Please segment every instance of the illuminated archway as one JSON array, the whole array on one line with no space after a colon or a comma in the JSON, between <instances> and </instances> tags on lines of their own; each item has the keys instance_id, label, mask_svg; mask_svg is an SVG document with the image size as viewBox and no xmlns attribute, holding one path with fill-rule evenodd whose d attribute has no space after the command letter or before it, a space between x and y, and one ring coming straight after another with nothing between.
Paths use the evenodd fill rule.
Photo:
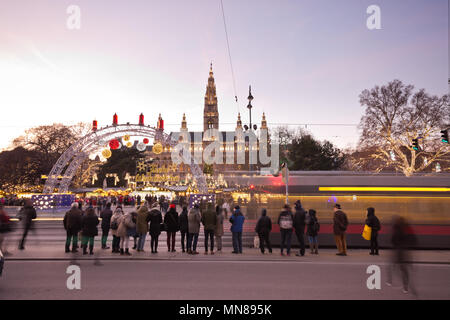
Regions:
<instances>
[{"instance_id":1,"label":"illuminated archway","mask_svg":"<svg viewBox=\"0 0 450 320\"><path fill-rule=\"evenodd\" d=\"M160 129L140 124L118 124L109 126L91 132L77 141L64 152L57 161L49 174L42 193L54 193L57 188L59 193L67 193L73 177L80 166L89 156L94 151L103 147L112 139L120 137L124 135L137 136L151 139L156 138L164 146L175 147L178 142L171 139L171 137ZM207 186L205 178L201 169L190 154L180 152L180 156L184 163L189 163L192 175L194 176L198 190L202 193L207 193Z\"/></svg>"}]
</instances>

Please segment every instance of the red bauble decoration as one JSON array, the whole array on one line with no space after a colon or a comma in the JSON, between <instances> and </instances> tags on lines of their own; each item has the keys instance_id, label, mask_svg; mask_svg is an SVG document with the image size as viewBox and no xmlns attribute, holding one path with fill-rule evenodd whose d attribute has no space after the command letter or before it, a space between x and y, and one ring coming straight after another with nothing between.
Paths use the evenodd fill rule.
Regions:
<instances>
[{"instance_id":1,"label":"red bauble decoration","mask_svg":"<svg viewBox=\"0 0 450 320\"><path fill-rule=\"evenodd\" d=\"M116 139L112 139L109 143L110 149L114 150L119 148L120 144L120 142Z\"/></svg>"},{"instance_id":2,"label":"red bauble decoration","mask_svg":"<svg viewBox=\"0 0 450 320\"><path fill-rule=\"evenodd\" d=\"M149 139L148 138L144 138L143 141L144 144L148 144L149 143Z\"/></svg>"}]
</instances>

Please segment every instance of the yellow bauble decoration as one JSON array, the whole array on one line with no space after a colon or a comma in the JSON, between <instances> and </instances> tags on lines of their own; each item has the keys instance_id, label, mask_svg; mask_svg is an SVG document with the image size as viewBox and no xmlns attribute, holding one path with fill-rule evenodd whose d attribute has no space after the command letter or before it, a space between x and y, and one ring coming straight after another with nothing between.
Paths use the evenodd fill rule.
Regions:
<instances>
[{"instance_id":1,"label":"yellow bauble decoration","mask_svg":"<svg viewBox=\"0 0 450 320\"><path fill-rule=\"evenodd\" d=\"M126 146L129 148L131 148L133 145L133 143L131 142L127 142Z\"/></svg>"},{"instance_id":2,"label":"yellow bauble decoration","mask_svg":"<svg viewBox=\"0 0 450 320\"><path fill-rule=\"evenodd\" d=\"M130 136L129 135L125 135L123 138L124 141L129 141L130 140Z\"/></svg>"},{"instance_id":3,"label":"yellow bauble decoration","mask_svg":"<svg viewBox=\"0 0 450 320\"><path fill-rule=\"evenodd\" d=\"M109 149L104 149L102 152L102 156L107 159L108 158L110 158L112 154L111 150Z\"/></svg>"},{"instance_id":4,"label":"yellow bauble decoration","mask_svg":"<svg viewBox=\"0 0 450 320\"><path fill-rule=\"evenodd\" d=\"M153 149L152 149L155 154L159 154L163 152L163 147L160 143L156 143L155 145L154 143Z\"/></svg>"}]
</instances>

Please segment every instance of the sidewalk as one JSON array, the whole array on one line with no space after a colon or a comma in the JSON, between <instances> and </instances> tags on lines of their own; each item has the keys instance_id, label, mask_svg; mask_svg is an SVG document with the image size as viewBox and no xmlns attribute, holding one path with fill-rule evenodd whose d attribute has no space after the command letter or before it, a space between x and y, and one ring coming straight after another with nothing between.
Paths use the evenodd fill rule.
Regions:
<instances>
[{"instance_id":1,"label":"sidewalk","mask_svg":"<svg viewBox=\"0 0 450 320\"><path fill-rule=\"evenodd\" d=\"M165 244L160 247L157 254L151 254L148 247L145 252L140 252L130 249L131 256L123 256L111 253L111 249L105 250L101 249L97 242L94 248L94 255L83 255L79 252L75 254L64 252L64 243L57 245L52 243L48 244L36 245L31 244L26 246L25 250L19 250L16 248L12 248L13 243L9 243L8 250L10 254L5 256L6 260L14 261L53 260L63 260L71 261L75 256L77 260L169 260L194 261L251 261L274 262L340 263L386 263L390 262L391 250L381 250L379 256L373 256L369 255L369 251L365 249L349 249L347 257L336 256L336 249L320 249L318 255L311 255L307 249L304 257L298 257L294 255L298 252L298 248L291 251L291 256L280 256L280 248L274 248L273 253L260 254L259 249L251 248L243 248L243 254L231 254L232 248L228 247L223 248L222 253L218 253L205 255L202 247L197 248L199 255L191 255L181 252L181 248L176 248L178 252L172 253L167 252ZM446 264L450 265L450 250L414 250L410 251L413 263L442 264Z\"/></svg>"}]
</instances>

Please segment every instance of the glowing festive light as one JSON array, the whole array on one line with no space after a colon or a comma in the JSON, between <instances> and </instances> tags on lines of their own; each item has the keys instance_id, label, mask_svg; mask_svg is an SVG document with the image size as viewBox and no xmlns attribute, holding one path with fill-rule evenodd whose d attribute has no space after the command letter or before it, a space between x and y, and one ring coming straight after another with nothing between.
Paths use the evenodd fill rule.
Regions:
<instances>
[{"instance_id":1,"label":"glowing festive light","mask_svg":"<svg viewBox=\"0 0 450 320\"><path fill-rule=\"evenodd\" d=\"M149 143L149 139L148 138L144 138L143 141L144 144L148 144Z\"/></svg>"},{"instance_id":2,"label":"glowing festive light","mask_svg":"<svg viewBox=\"0 0 450 320\"><path fill-rule=\"evenodd\" d=\"M139 142L136 147L138 151L145 151L146 147L146 146L143 142Z\"/></svg>"},{"instance_id":3,"label":"glowing festive light","mask_svg":"<svg viewBox=\"0 0 450 320\"><path fill-rule=\"evenodd\" d=\"M129 149L130 148L133 146L133 143L131 142L127 142L126 145Z\"/></svg>"},{"instance_id":4,"label":"glowing festive light","mask_svg":"<svg viewBox=\"0 0 450 320\"><path fill-rule=\"evenodd\" d=\"M107 159L111 157L112 153L110 149L104 149L102 152L102 156Z\"/></svg>"},{"instance_id":5,"label":"glowing festive light","mask_svg":"<svg viewBox=\"0 0 450 320\"><path fill-rule=\"evenodd\" d=\"M156 143L153 147L153 151L155 154L159 154L162 153L163 149L163 147L160 143Z\"/></svg>"},{"instance_id":6,"label":"glowing festive light","mask_svg":"<svg viewBox=\"0 0 450 320\"><path fill-rule=\"evenodd\" d=\"M442 187L319 187L319 191L393 191L414 192L450 192L450 188Z\"/></svg>"},{"instance_id":7,"label":"glowing festive light","mask_svg":"<svg viewBox=\"0 0 450 320\"><path fill-rule=\"evenodd\" d=\"M130 136L129 135L125 135L123 138L124 141L129 141L130 140Z\"/></svg>"},{"instance_id":8,"label":"glowing festive light","mask_svg":"<svg viewBox=\"0 0 450 320\"><path fill-rule=\"evenodd\" d=\"M112 150L115 150L119 148L120 146L120 142L116 139L112 139L111 141L110 139L109 146Z\"/></svg>"}]
</instances>

